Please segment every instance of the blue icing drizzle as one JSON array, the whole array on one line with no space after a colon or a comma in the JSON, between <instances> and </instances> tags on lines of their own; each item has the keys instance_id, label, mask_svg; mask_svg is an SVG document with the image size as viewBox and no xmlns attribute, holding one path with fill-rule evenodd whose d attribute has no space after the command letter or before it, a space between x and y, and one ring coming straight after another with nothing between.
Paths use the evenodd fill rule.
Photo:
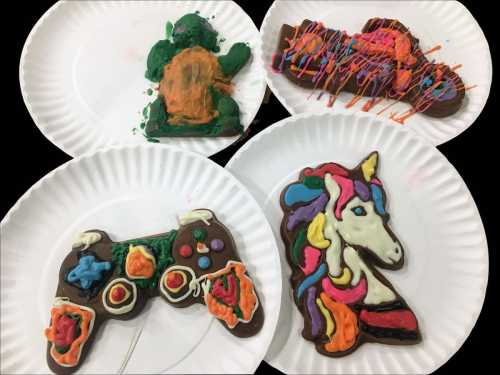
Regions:
<instances>
[{"instance_id":1,"label":"blue icing drizzle","mask_svg":"<svg viewBox=\"0 0 500 375\"><path fill-rule=\"evenodd\" d=\"M314 284L321 279L326 272L327 267L325 263L322 263L315 272L304 279L299 285L297 289L297 299L300 299L301 295L303 294L305 290Z\"/></svg>"},{"instance_id":2,"label":"blue icing drizzle","mask_svg":"<svg viewBox=\"0 0 500 375\"><path fill-rule=\"evenodd\" d=\"M302 57L298 65L299 69L302 66L309 57L309 55L306 55L302 56Z\"/></svg>"},{"instance_id":3,"label":"blue icing drizzle","mask_svg":"<svg viewBox=\"0 0 500 375\"><path fill-rule=\"evenodd\" d=\"M69 282L75 283L79 282L82 289L89 289L92 285L94 281L100 281L103 277L102 273L111 269L111 262L104 261L100 262L96 260L95 256L91 255L84 255L79 260L79 264L68 273L67 278Z\"/></svg>"},{"instance_id":4,"label":"blue icing drizzle","mask_svg":"<svg viewBox=\"0 0 500 375\"><path fill-rule=\"evenodd\" d=\"M375 204L375 208L379 215L384 215L385 213L382 190L379 186L375 184L371 184L371 188L373 200Z\"/></svg>"},{"instance_id":5,"label":"blue icing drizzle","mask_svg":"<svg viewBox=\"0 0 500 375\"><path fill-rule=\"evenodd\" d=\"M323 191L322 189L311 189L304 185L300 183L296 183L289 186L285 192L284 197L284 202L286 206L291 206L298 202L309 202L320 196Z\"/></svg>"}]
</instances>

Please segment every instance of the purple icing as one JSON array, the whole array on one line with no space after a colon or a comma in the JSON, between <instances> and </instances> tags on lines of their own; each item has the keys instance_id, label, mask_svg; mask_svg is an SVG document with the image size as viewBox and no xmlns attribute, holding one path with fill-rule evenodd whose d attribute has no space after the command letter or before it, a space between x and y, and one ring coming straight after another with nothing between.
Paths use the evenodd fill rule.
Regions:
<instances>
[{"instance_id":1,"label":"purple icing","mask_svg":"<svg viewBox=\"0 0 500 375\"><path fill-rule=\"evenodd\" d=\"M328 201L328 197L326 193L321 193L321 195L308 205L300 207L291 214L288 219L287 226L287 231L292 231L299 223L304 222L308 222L312 220L316 215L316 214L324 209Z\"/></svg>"},{"instance_id":2,"label":"purple icing","mask_svg":"<svg viewBox=\"0 0 500 375\"><path fill-rule=\"evenodd\" d=\"M320 333L322 326L322 321L317 306L315 302L316 294L316 287L312 285L307 291L307 307L309 314L311 318L311 334L315 337Z\"/></svg>"},{"instance_id":3,"label":"purple icing","mask_svg":"<svg viewBox=\"0 0 500 375\"><path fill-rule=\"evenodd\" d=\"M224 246L224 242L220 239L212 239L210 243L210 249L214 251L219 252L223 250Z\"/></svg>"},{"instance_id":4,"label":"purple icing","mask_svg":"<svg viewBox=\"0 0 500 375\"><path fill-rule=\"evenodd\" d=\"M370 192L367 186L362 182L358 180L355 180L354 183L354 188L356 193L360 198L362 201L366 201L368 200L370 196Z\"/></svg>"}]
</instances>

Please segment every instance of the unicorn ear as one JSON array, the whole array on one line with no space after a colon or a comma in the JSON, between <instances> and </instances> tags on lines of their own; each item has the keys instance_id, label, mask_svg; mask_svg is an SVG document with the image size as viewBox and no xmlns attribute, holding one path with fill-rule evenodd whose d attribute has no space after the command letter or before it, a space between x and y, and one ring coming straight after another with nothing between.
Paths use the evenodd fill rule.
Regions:
<instances>
[{"instance_id":1,"label":"unicorn ear","mask_svg":"<svg viewBox=\"0 0 500 375\"><path fill-rule=\"evenodd\" d=\"M372 181L371 180L375 174L377 169L378 159L378 152L374 151L361 163L361 167L364 178L366 182Z\"/></svg>"}]
</instances>

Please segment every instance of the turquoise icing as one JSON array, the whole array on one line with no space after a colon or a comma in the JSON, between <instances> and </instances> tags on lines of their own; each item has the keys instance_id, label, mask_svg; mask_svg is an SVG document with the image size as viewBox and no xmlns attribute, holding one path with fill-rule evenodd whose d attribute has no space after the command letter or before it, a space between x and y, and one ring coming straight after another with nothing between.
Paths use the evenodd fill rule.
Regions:
<instances>
[{"instance_id":1,"label":"turquoise icing","mask_svg":"<svg viewBox=\"0 0 500 375\"><path fill-rule=\"evenodd\" d=\"M323 191L322 189L311 189L304 185L305 184L297 183L289 186L286 190L284 196L284 202L286 206L291 206L296 203L301 202L309 202L315 199L320 196Z\"/></svg>"},{"instance_id":2,"label":"turquoise icing","mask_svg":"<svg viewBox=\"0 0 500 375\"><path fill-rule=\"evenodd\" d=\"M297 299L300 299L301 295L305 292L304 291L317 282L321 279L326 272L327 268L326 264L322 263L315 272L304 279L299 285L297 289Z\"/></svg>"},{"instance_id":3,"label":"turquoise icing","mask_svg":"<svg viewBox=\"0 0 500 375\"><path fill-rule=\"evenodd\" d=\"M102 272L106 271L111 269L111 262L104 261L100 262L96 260L95 256L91 255L82 256L79 260L79 264L72 270L67 274L67 280L72 283L79 283L82 289L89 289L95 281L100 281L102 278Z\"/></svg>"},{"instance_id":4,"label":"turquoise icing","mask_svg":"<svg viewBox=\"0 0 500 375\"><path fill-rule=\"evenodd\" d=\"M381 189L378 185L372 184L371 183L371 187L372 195L376 210L379 215L384 215L385 213L382 190Z\"/></svg>"}]
</instances>

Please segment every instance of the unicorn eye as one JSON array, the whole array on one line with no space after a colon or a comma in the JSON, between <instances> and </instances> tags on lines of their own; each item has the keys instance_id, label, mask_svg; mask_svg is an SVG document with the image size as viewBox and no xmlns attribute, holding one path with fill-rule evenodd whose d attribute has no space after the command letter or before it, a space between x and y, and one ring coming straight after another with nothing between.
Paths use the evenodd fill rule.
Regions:
<instances>
[{"instance_id":1,"label":"unicorn eye","mask_svg":"<svg viewBox=\"0 0 500 375\"><path fill-rule=\"evenodd\" d=\"M365 209L361 206L357 206L351 209L353 213L357 216L365 216L367 214Z\"/></svg>"}]
</instances>

